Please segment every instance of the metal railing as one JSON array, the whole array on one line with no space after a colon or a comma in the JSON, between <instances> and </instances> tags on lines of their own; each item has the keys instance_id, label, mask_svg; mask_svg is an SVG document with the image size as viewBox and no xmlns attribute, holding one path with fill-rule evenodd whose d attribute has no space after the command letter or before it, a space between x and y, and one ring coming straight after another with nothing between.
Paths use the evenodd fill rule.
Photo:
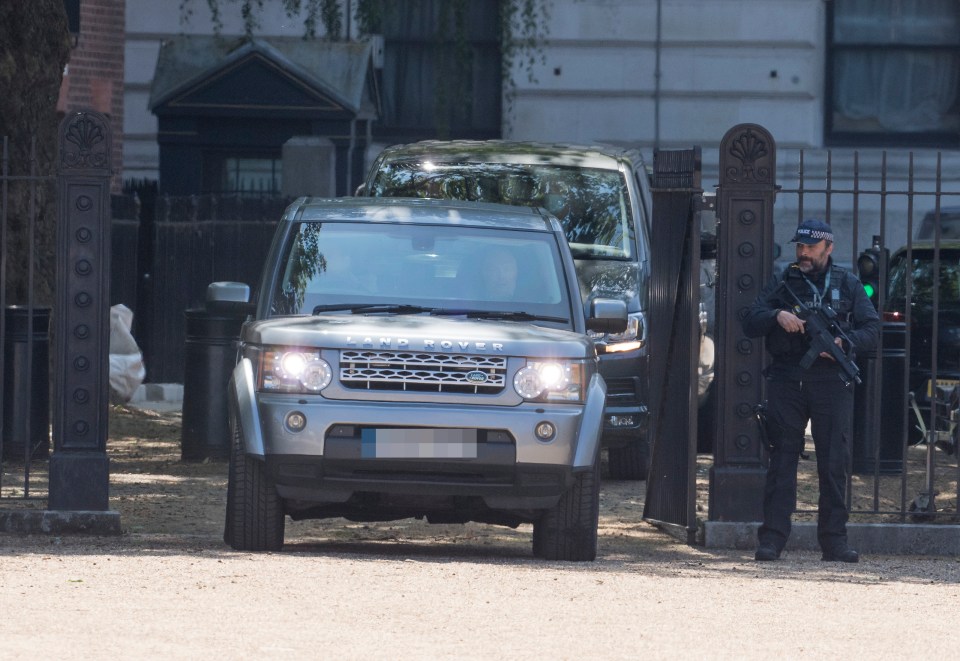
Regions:
<instances>
[{"instance_id":1,"label":"metal railing","mask_svg":"<svg viewBox=\"0 0 960 661\"><path fill-rule=\"evenodd\" d=\"M39 221L41 200L53 194L55 177L38 174L42 169L38 159L36 141L31 139L27 163L12 163L10 139L4 135L0 155L0 312L0 374L4 375L0 383L0 503L11 500L45 502L48 494L47 456L50 444L50 435L47 379L36 377L49 375L49 364L35 364L49 352L37 352L38 343L45 344L37 335L46 335L47 326L35 328L37 312L50 310L38 306L37 279L38 261L53 256L37 254ZM45 391L34 396L38 387ZM18 321L11 329L10 319ZM17 175L14 170L25 172Z\"/></svg>"},{"instance_id":2,"label":"metal railing","mask_svg":"<svg viewBox=\"0 0 960 661\"><path fill-rule=\"evenodd\" d=\"M935 170L918 175L913 152L893 160L887 152L871 153L866 176L862 154L825 152L825 159L811 170L804 151L798 152L796 176L783 182L776 200L781 219L795 212L797 223L810 216L821 217L836 228L837 237L848 236L851 244L835 246L834 259L843 265L845 248L850 250L850 267L855 271L861 250L876 244L882 255L878 307L885 321L882 338L875 357L861 357L861 368L867 362L867 381L857 389L863 407L855 430L852 473L847 495L852 520L934 522L956 521L960 489L960 466L957 461L957 420L960 403L950 397L960 378L960 363L940 354L942 333L960 332L960 317L954 318L951 308L960 309L960 295L945 301L936 283L950 263L960 271L955 246L947 246L941 222L941 210L960 202L955 180L944 181L941 154L937 154ZM914 218L925 211L933 220L932 253L933 295L924 314L929 315L930 324L917 325L916 277L922 272L918 265L931 254L929 248L917 251ZM903 269L904 309L893 311L887 296L888 256L898 250L911 267ZM798 514L816 513L817 473L813 460L801 463ZM786 250L780 261L793 261ZM924 411L913 400L928 404ZM933 384L946 384L939 391Z\"/></svg>"}]
</instances>

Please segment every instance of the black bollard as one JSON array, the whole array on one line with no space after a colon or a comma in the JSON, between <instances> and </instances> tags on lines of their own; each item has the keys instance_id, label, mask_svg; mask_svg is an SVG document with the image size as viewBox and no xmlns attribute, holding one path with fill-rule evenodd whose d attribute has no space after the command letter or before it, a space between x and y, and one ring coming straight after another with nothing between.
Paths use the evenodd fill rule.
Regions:
<instances>
[{"instance_id":1,"label":"black bollard","mask_svg":"<svg viewBox=\"0 0 960 661\"><path fill-rule=\"evenodd\" d=\"M227 385L236 362L237 344L241 327L247 315L246 311L221 310L208 308L185 310L186 328L184 382L182 413L181 456L184 461L225 460L229 458L230 448L227 403Z\"/></svg>"},{"instance_id":2,"label":"black bollard","mask_svg":"<svg viewBox=\"0 0 960 661\"><path fill-rule=\"evenodd\" d=\"M883 322L883 350L879 361L875 351L858 358L857 363L862 369L862 385L858 386L855 398L854 423L854 435L852 451L852 469L855 474L900 474L903 469L903 436L904 422L907 411L907 403L903 401L905 354L905 324L901 322ZM876 389L880 387L880 412L872 412Z\"/></svg>"}]
</instances>

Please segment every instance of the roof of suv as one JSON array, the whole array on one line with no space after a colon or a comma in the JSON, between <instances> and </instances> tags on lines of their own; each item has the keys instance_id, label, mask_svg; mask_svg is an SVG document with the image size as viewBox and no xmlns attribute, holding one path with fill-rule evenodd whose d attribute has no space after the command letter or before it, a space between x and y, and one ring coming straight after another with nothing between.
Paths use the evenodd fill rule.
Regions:
<instances>
[{"instance_id":1,"label":"roof of suv","mask_svg":"<svg viewBox=\"0 0 960 661\"><path fill-rule=\"evenodd\" d=\"M388 147L382 153L385 158L396 159L431 156L448 160L536 164L543 163L605 169L616 169L620 161L629 160L641 165L642 159L639 150L603 145L584 145L496 140L477 141L469 140L439 141L435 139Z\"/></svg>"},{"instance_id":2,"label":"roof of suv","mask_svg":"<svg viewBox=\"0 0 960 661\"><path fill-rule=\"evenodd\" d=\"M931 240L914 240L911 245L913 252L925 254L928 253L932 254L936 246L935 242ZM960 239L949 238L941 240L939 245L941 250L954 249L960 248ZM893 256L907 253L907 246L905 245L893 252Z\"/></svg>"},{"instance_id":3,"label":"roof of suv","mask_svg":"<svg viewBox=\"0 0 960 661\"><path fill-rule=\"evenodd\" d=\"M405 223L472 226L560 233L562 230L558 221L540 209L499 204L435 199L381 198L315 198L303 197L292 203L284 215L284 220L313 222L322 221L377 223Z\"/></svg>"},{"instance_id":4,"label":"roof of suv","mask_svg":"<svg viewBox=\"0 0 960 661\"><path fill-rule=\"evenodd\" d=\"M941 239L956 239L960 238L960 224L956 221L960 220L960 207L956 206L944 206L940 208L939 222ZM916 238L932 240L936 234L936 226L937 222L936 209L928 211L923 217L917 229Z\"/></svg>"}]
</instances>

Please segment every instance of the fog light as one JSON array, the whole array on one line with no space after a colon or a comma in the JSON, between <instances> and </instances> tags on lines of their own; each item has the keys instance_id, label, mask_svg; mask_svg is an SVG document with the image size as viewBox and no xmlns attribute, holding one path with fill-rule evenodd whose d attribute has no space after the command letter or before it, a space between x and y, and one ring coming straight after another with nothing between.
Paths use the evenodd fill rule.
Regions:
<instances>
[{"instance_id":1,"label":"fog light","mask_svg":"<svg viewBox=\"0 0 960 661\"><path fill-rule=\"evenodd\" d=\"M551 422L540 422L535 429L535 433L538 439L542 441L547 441L552 440L556 433L556 428Z\"/></svg>"},{"instance_id":2,"label":"fog light","mask_svg":"<svg viewBox=\"0 0 960 661\"><path fill-rule=\"evenodd\" d=\"M293 432L300 432L306 427L306 420L305 415L300 412L290 412L286 418L286 425L289 430Z\"/></svg>"},{"instance_id":3,"label":"fog light","mask_svg":"<svg viewBox=\"0 0 960 661\"><path fill-rule=\"evenodd\" d=\"M613 427L632 427L636 425L634 416L630 415L612 415L608 417L608 424Z\"/></svg>"}]
</instances>

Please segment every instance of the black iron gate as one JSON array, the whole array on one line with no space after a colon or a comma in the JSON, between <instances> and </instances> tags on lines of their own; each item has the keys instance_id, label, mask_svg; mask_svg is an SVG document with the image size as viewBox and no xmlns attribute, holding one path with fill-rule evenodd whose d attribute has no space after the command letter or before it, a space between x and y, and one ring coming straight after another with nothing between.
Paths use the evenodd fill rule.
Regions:
<instances>
[{"instance_id":1,"label":"black iron gate","mask_svg":"<svg viewBox=\"0 0 960 661\"><path fill-rule=\"evenodd\" d=\"M694 540L697 526L695 512L697 412L697 370L699 351L699 286L700 232L698 212L702 194L700 149L680 151L657 151L654 156L653 193L654 215L651 234L653 260L650 285L651 353L650 379L651 441L651 461L646 494L644 517L660 525L677 527L690 543Z\"/></svg>"},{"instance_id":2,"label":"black iron gate","mask_svg":"<svg viewBox=\"0 0 960 661\"><path fill-rule=\"evenodd\" d=\"M816 154L823 168L812 175L804 151L796 151L797 167L777 184L777 148L771 135L761 126L746 124L731 128L720 144L720 181L716 204L718 223L718 272L716 292L717 368L713 386L717 403L714 457L696 456L695 382L696 294L697 223L693 220L702 196L697 151L655 153L654 174L653 265L651 287L651 465L645 512L648 521L682 527L690 541L694 538L697 467L709 466L708 502L702 504L713 524L759 521L766 460L753 409L764 397L761 373L766 361L762 342L743 337L739 321L768 278L792 260L792 228L807 216L824 218L842 238L833 259L852 269L873 262L880 272L872 282L885 321L882 344L875 353L858 357L864 381L857 392L848 500L852 525L865 524L859 536L874 536L863 545L876 551L885 547L875 523L907 525L913 540L919 532L916 524L957 522L960 433L960 208L948 203L960 197L960 185L944 186L939 156L935 173L925 172L927 187L917 185L912 153L891 176L885 152L872 154L871 177L862 177L860 154L844 155L841 167L832 151ZM801 462L800 486L811 485L799 498L798 520L811 520L816 510L815 461ZM918 230L913 221L916 203L931 207ZM940 524L930 538L945 539L956 530ZM774 239L779 227L784 253L781 257ZM916 551L943 547L917 542ZM741 538L725 541L752 544L740 530Z\"/></svg>"},{"instance_id":3,"label":"black iron gate","mask_svg":"<svg viewBox=\"0 0 960 661\"><path fill-rule=\"evenodd\" d=\"M48 355L47 334L50 308L39 305L35 284L39 256L34 248L37 242L39 208L41 201L53 192L54 177L41 173L45 164L39 164L36 141L31 139L27 163L13 163L11 139L3 135L0 165L0 375L0 501L15 499L20 502L41 505L47 494L47 473L45 460L49 452L49 401L47 397Z\"/></svg>"}]
</instances>

